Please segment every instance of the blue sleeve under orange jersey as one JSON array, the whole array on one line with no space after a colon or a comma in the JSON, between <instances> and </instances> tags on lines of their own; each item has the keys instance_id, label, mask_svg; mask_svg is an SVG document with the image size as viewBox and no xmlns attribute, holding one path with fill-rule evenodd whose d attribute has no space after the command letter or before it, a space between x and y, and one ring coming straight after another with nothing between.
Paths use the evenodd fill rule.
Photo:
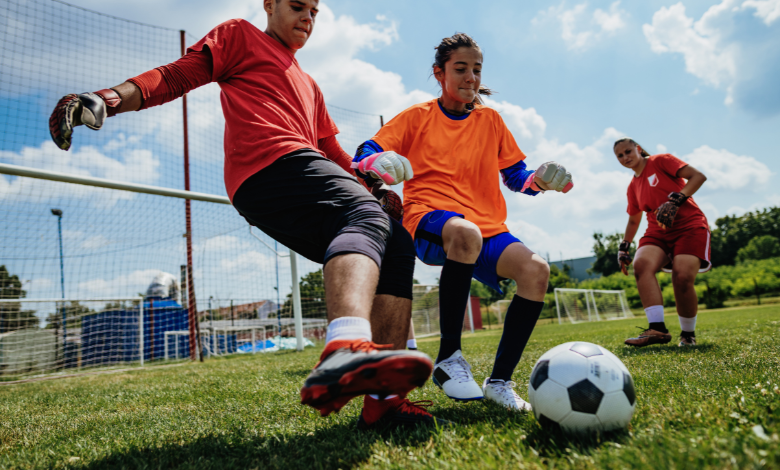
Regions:
<instances>
[{"instance_id":1,"label":"blue sleeve under orange jersey","mask_svg":"<svg viewBox=\"0 0 780 470\"><path fill-rule=\"evenodd\" d=\"M528 170L525 162L521 160L515 164L507 168L500 170L504 184L512 191L534 196L540 192L535 191L530 188L522 189L528 178L533 176L535 172ZM381 146L372 140L368 140L359 146L352 162L359 162L371 155L385 151ZM364 179L369 179L368 175L355 170L356 174Z\"/></svg>"}]
</instances>

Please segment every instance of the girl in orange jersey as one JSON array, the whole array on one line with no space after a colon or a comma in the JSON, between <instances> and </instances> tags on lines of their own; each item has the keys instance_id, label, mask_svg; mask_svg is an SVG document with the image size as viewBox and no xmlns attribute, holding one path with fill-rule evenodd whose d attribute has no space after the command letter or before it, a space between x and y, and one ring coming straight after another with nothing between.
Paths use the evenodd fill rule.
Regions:
<instances>
[{"instance_id":1,"label":"girl in orange jersey","mask_svg":"<svg viewBox=\"0 0 780 470\"><path fill-rule=\"evenodd\" d=\"M441 97L409 108L394 118L371 139L360 146L352 164L359 174L369 180L383 178L383 170L372 163L383 154L394 153L406 156L413 170L413 178L404 184L404 227L414 236L417 255L426 264L443 266L440 281L440 348L434 371L434 382L451 398L463 401L487 398L513 409L531 409L514 391L511 377L539 317L548 283L549 269L547 263L511 234L504 223L508 212L496 175L501 172L505 185L514 191L535 195L544 190L569 191L572 176L556 162L544 163L536 172L525 169L524 156L498 112L482 104L478 94L490 94L490 90L481 85L482 53L476 42L461 32L443 40L437 48L433 72L442 89ZM519 286L507 312L503 334L492 373L479 387L461 351L460 339L472 276L500 292L500 280L513 279Z\"/></svg>"},{"instance_id":2,"label":"girl in orange jersey","mask_svg":"<svg viewBox=\"0 0 780 470\"><path fill-rule=\"evenodd\" d=\"M706 176L688 164L670 154L650 155L631 138L623 138L614 143L614 151L620 164L636 172L627 192L629 221L619 249L618 260L625 275L632 260L629 253L630 245L639 227L643 212L647 213L648 228L639 242L634 269L638 289L649 323L649 327L636 337L627 339L625 344L637 347L669 343L672 337L665 325L662 293L655 275L661 269L671 273L681 331L678 346L696 346L695 328L698 305L698 299L694 286L696 274L710 270L710 232L706 217L691 197L706 180Z\"/></svg>"}]
</instances>

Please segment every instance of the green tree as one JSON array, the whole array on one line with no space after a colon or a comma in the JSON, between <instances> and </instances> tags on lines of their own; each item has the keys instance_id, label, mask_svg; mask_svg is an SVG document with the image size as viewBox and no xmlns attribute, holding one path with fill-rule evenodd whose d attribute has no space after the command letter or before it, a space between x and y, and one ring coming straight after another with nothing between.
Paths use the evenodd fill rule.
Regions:
<instances>
[{"instance_id":1,"label":"green tree","mask_svg":"<svg viewBox=\"0 0 780 470\"><path fill-rule=\"evenodd\" d=\"M322 269L311 272L302 277L299 283L301 299L302 312L305 317L327 317L327 312L325 298L324 282ZM292 312L292 293L288 294L282 310Z\"/></svg>"},{"instance_id":2,"label":"green tree","mask_svg":"<svg viewBox=\"0 0 780 470\"><path fill-rule=\"evenodd\" d=\"M763 235L755 237L745 246L739 249L737 253L737 261L742 262L750 260L760 260L780 256L780 239L771 235Z\"/></svg>"},{"instance_id":3,"label":"green tree","mask_svg":"<svg viewBox=\"0 0 780 470\"><path fill-rule=\"evenodd\" d=\"M560 269L554 264L550 266L550 275L547 293L553 293L555 288L567 288L576 286L576 282L572 280L569 274L570 270L569 266L564 264L564 268Z\"/></svg>"},{"instance_id":4,"label":"green tree","mask_svg":"<svg viewBox=\"0 0 780 470\"><path fill-rule=\"evenodd\" d=\"M0 303L0 333L27 328L33 328L38 326L39 320L35 315L35 311L21 309L21 303ZM22 289L22 283L18 276L10 274L5 265L0 265L0 299L18 299L26 297L26 291Z\"/></svg>"},{"instance_id":5,"label":"green tree","mask_svg":"<svg viewBox=\"0 0 780 470\"><path fill-rule=\"evenodd\" d=\"M603 235L600 231L593 234L594 241L593 251L597 259L593 264L592 268L587 270L589 274L598 273L604 276L608 276L620 271L620 267L617 260L617 255L620 242L624 239L624 234L620 233L616 233L608 235ZM632 243L631 249L632 255L636 248L634 243Z\"/></svg>"},{"instance_id":6,"label":"green tree","mask_svg":"<svg viewBox=\"0 0 780 470\"><path fill-rule=\"evenodd\" d=\"M774 207L747 213L741 216L726 216L716 220L716 227L712 232L711 242L712 254L712 261L714 266L732 265L736 262L739 249L746 246L755 237L765 235L777 236L780 232L780 208Z\"/></svg>"}]
</instances>

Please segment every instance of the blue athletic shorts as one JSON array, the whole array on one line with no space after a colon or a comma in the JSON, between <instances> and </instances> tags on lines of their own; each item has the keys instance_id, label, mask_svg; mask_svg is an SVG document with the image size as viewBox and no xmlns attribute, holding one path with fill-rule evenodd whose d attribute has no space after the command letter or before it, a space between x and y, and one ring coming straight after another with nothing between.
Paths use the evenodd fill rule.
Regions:
<instances>
[{"instance_id":1,"label":"blue athletic shorts","mask_svg":"<svg viewBox=\"0 0 780 470\"><path fill-rule=\"evenodd\" d=\"M420 260L429 265L442 266L446 259L446 254L443 248L442 231L444 224L452 217L465 217L461 214L449 211L435 210L424 215L416 229L414 239L417 256ZM510 233L506 232L483 240L482 250L477 260L473 277L484 284L502 293L499 282L506 279L498 276L496 271L499 258L508 245L517 242L523 243Z\"/></svg>"}]
</instances>

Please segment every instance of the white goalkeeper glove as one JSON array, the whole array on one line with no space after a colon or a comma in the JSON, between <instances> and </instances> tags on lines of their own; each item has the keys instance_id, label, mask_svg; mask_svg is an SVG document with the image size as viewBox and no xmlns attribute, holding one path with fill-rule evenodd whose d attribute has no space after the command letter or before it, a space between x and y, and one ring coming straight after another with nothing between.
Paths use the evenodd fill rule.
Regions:
<instances>
[{"instance_id":1,"label":"white goalkeeper glove","mask_svg":"<svg viewBox=\"0 0 780 470\"><path fill-rule=\"evenodd\" d=\"M358 162L353 162L350 167L361 172L369 175L376 179L380 179L389 185L394 185L413 178L413 169L408 159L392 151L387 151L371 155Z\"/></svg>"},{"instance_id":2,"label":"white goalkeeper glove","mask_svg":"<svg viewBox=\"0 0 780 470\"><path fill-rule=\"evenodd\" d=\"M541 190L551 190L566 193L573 187L572 178L571 174L566 170L564 166L556 162L545 162L536 171L534 175L534 182Z\"/></svg>"}]
</instances>

